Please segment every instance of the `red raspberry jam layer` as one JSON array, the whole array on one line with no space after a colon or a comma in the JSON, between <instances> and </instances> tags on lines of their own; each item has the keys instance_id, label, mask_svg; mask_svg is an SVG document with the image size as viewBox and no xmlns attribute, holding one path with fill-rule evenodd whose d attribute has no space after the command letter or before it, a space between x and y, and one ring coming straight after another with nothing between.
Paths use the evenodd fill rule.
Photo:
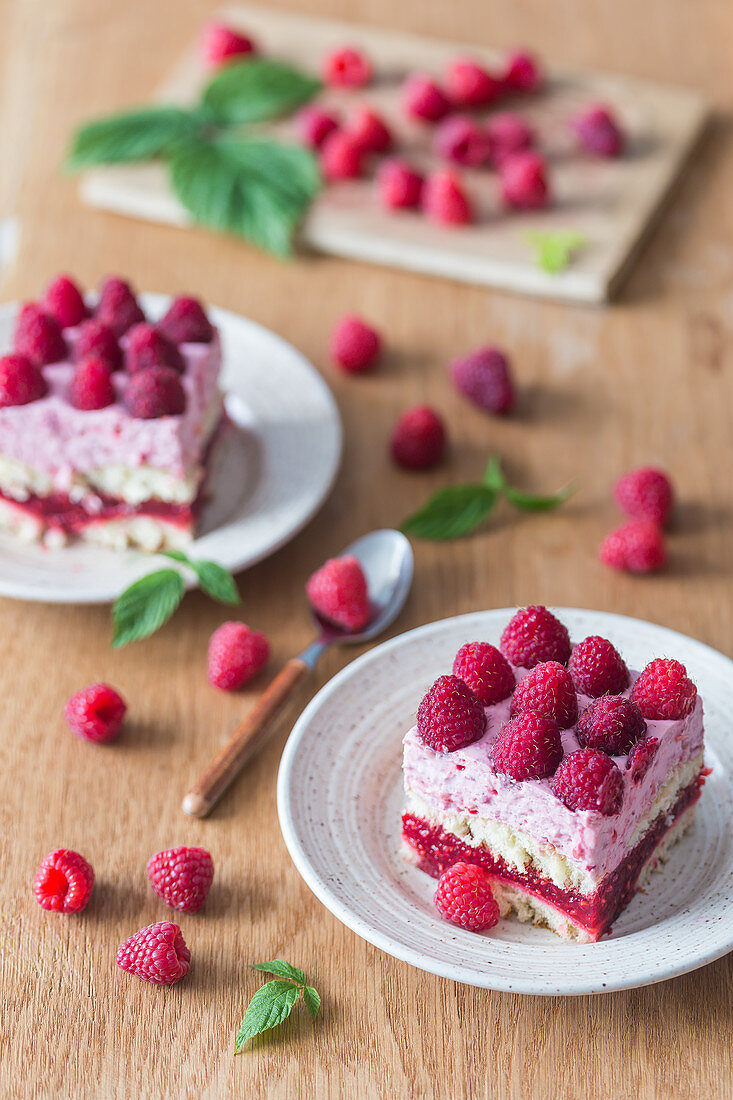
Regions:
<instances>
[{"instance_id":1,"label":"red raspberry jam layer","mask_svg":"<svg viewBox=\"0 0 733 1100\"><path fill-rule=\"evenodd\" d=\"M184 528L190 527L195 519L195 507L190 504L175 504L154 500L147 501L137 505L132 505L118 498L95 492L95 499L101 503L94 512L87 511L81 502L71 500L66 494L54 493L43 497L32 495L22 502L0 493L0 498L19 510L42 520L49 526L70 533L78 532L88 525L114 519L138 516L152 516Z\"/></svg>"},{"instance_id":2,"label":"red raspberry jam layer","mask_svg":"<svg viewBox=\"0 0 733 1100\"><path fill-rule=\"evenodd\" d=\"M664 836L675 823L699 798L704 780L704 772L682 791L670 811L659 816L636 846L601 882L598 889L590 894L564 889L532 869L522 873L484 846L471 847L439 826L406 812L402 817L403 837L417 855L420 869L437 878L446 869L459 861L479 864L500 881L520 887L529 894L553 906L596 940L609 931L612 923L627 905L635 892L640 872Z\"/></svg>"}]
</instances>

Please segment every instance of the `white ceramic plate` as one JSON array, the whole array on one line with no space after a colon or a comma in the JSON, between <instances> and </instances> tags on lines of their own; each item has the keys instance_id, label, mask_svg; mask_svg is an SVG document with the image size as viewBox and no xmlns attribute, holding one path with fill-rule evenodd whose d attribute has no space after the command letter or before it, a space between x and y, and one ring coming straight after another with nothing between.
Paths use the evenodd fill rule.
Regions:
<instances>
[{"instance_id":1,"label":"white ceramic plate","mask_svg":"<svg viewBox=\"0 0 733 1100\"><path fill-rule=\"evenodd\" d=\"M406 862L400 854L401 774L401 738L413 721L419 700L436 677L450 669L455 652L466 641L479 639L497 642L512 610L488 611L436 622L390 640L350 664L321 690L299 719L284 752L278 780L278 807L284 839L299 872L322 903L358 935L394 956L420 968L457 981L498 990L547 995L586 994L635 987L664 980L701 966L733 950L733 662L700 642L653 624L612 614L563 608L556 610L576 640L597 632L613 640L631 667L642 668L653 656L670 655L683 661L703 696L706 719L706 762L714 770L705 785L694 825L676 846L664 868L653 876L645 893L637 893L607 939L586 946L564 941L549 932L508 918L488 933L474 934L442 921L432 903L435 881Z\"/></svg>"},{"instance_id":2,"label":"white ceramic plate","mask_svg":"<svg viewBox=\"0 0 733 1100\"><path fill-rule=\"evenodd\" d=\"M309 521L328 495L340 462L342 435L340 417L332 395L318 372L298 351L274 333L243 317L212 307L207 311L221 333L223 352L221 386L226 395L226 408L233 426L221 443L210 480L211 498L202 512L201 532L190 549L191 556L215 561L236 572L261 560L285 544ZM79 543L53 552L35 544L26 544L0 531L0 595L64 603L93 603L114 600L128 584L152 569L151 556L140 552L115 552ZM0 349L10 348L16 304L0 305ZM148 317L161 317L170 300L162 295L146 294L140 300Z\"/></svg>"}]
</instances>

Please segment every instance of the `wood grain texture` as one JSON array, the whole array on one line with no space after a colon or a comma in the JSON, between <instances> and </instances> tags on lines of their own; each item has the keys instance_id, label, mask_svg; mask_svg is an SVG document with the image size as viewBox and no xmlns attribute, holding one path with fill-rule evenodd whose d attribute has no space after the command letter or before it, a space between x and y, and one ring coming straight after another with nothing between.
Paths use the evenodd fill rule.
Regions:
<instances>
[{"instance_id":1,"label":"wood grain texture","mask_svg":"<svg viewBox=\"0 0 733 1100\"><path fill-rule=\"evenodd\" d=\"M183 816L180 794L226 739L264 684L233 697L210 689L205 680L206 639L227 613L194 593L160 635L115 654L109 647L109 610L2 602L0 815L2 1094L15 1097L219 1097L498 1098L728 1098L731 1093L732 957L660 986L595 998L547 1000L474 990L411 969L359 940L325 911L300 880L281 842L275 811L275 773L290 721L285 721L206 822ZM607 609L660 621L733 654L731 451L733 432L733 132L727 120L716 125L616 306L603 313L539 302L336 260L315 259L286 265L211 233L144 225L81 207L73 181L58 172L70 127L89 115L145 99L213 6L191 0L122 5L81 0L5 0L0 44L1 130L0 216L19 216L22 248L0 287L3 298L33 296L52 272L69 268L88 284L117 269L152 291L190 290L272 327L310 355L334 387L347 427L345 460L334 494L320 515L296 541L239 578L244 617L273 638L273 673L311 637L301 583L323 558L372 527L398 523L433 487L478 474L490 449L501 454L518 483L549 490L580 475L582 492L556 516L518 517L504 510L480 536L447 546L417 544L415 589L393 632L475 608L539 601ZM733 109L730 51L733 12L716 0L673 6L665 0L557 0L550 19L540 0L391 3L386 0L321 0L318 12L438 35L456 35L498 48L529 40L561 66L623 71L704 90L724 113ZM178 843L203 844L213 852L217 879L203 912L180 921L194 960L187 980L170 990L154 989L114 969L114 950L135 929L169 915L146 884L145 861L155 850ZM617 518L608 487L618 470L649 460L673 470L681 497L667 573L646 581L612 575L596 563L595 544ZM235 1060L232 1037L260 977L246 964L278 956L303 967L324 998L323 1017L314 1028L306 1012ZM517 415L499 423L466 406L445 384L448 357L487 341L510 349L523 392ZM454 441L446 466L426 476L395 472L384 445L397 412L424 399L443 407ZM94 864L99 879L89 908L75 919L44 913L33 902L30 883L41 856L60 844L79 848ZM130 726L115 746L97 747L76 741L63 727L61 706L73 689L102 678L116 684L130 702ZM325 334L336 316L356 308L385 330L389 349L379 375L358 379L338 377L326 361ZM314 691L353 655L333 650L319 668ZM310 0L288 0L277 6L312 11Z\"/></svg>"}]
</instances>

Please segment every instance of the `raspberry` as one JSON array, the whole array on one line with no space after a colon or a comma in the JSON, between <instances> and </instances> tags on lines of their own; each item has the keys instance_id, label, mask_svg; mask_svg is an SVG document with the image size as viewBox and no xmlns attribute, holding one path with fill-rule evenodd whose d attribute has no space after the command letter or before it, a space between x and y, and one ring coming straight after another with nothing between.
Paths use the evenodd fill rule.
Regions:
<instances>
[{"instance_id":1,"label":"raspberry","mask_svg":"<svg viewBox=\"0 0 733 1100\"><path fill-rule=\"evenodd\" d=\"M677 660L658 658L648 664L633 685L630 698L636 703L647 720L676 720L686 718L694 708L697 696L696 686L688 676L685 666Z\"/></svg>"},{"instance_id":2,"label":"raspberry","mask_svg":"<svg viewBox=\"0 0 733 1100\"><path fill-rule=\"evenodd\" d=\"M407 77L402 87L402 101L405 112L411 117L422 121L435 122L439 121L451 112L452 106L449 98L432 77L421 73L413 73Z\"/></svg>"},{"instance_id":3,"label":"raspberry","mask_svg":"<svg viewBox=\"0 0 733 1100\"><path fill-rule=\"evenodd\" d=\"M64 710L65 720L71 729L82 738L99 743L110 742L116 738L121 728L127 708L123 699L112 687L103 683L96 683L78 692L67 701Z\"/></svg>"},{"instance_id":4,"label":"raspberry","mask_svg":"<svg viewBox=\"0 0 733 1100\"><path fill-rule=\"evenodd\" d=\"M125 344L125 368L130 373L135 373L148 367L167 367L182 374L185 369L185 364L177 345L153 325L146 321L133 326L128 332Z\"/></svg>"},{"instance_id":5,"label":"raspberry","mask_svg":"<svg viewBox=\"0 0 733 1100\"><path fill-rule=\"evenodd\" d=\"M100 291L99 301L95 311L95 317L110 328L118 339L134 325L145 320L144 314L129 283L115 276L110 276L103 281Z\"/></svg>"},{"instance_id":6,"label":"raspberry","mask_svg":"<svg viewBox=\"0 0 733 1100\"><path fill-rule=\"evenodd\" d=\"M565 806L574 811L580 810L595 811L607 816L617 813L621 807L624 789L623 776L614 761L603 752L592 748L582 748L571 753L562 760L552 780L552 792Z\"/></svg>"},{"instance_id":7,"label":"raspberry","mask_svg":"<svg viewBox=\"0 0 733 1100\"><path fill-rule=\"evenodd\" d=\"M270 655L270 645L266 636L261 632L253 630L242 622L230 621L223 624L215 630L210 639L208 649L207 676L212 685L225 690L236 690L253 678L268 662Z\"/></svg>"},{"instance_id":8,"label":"raspberry","mask_svg":"<svg viewBox=\"0 0 733 1100\"><path fill-rule=\"evenodd\" d=\"M357 139L344 130L336 130L327 136L320 151L320 163L325 179L330 182L334 182L358 178L362 175L366 151Z\"/></svg>"},{"instance_id":9,"label":"raspberry","mask_svg":"<svg viewBox=\"0 0 733 1100\"><path fill-rule=\"evenodd\" d=\"M367 85L372 78L373 73L372 64L363 51L352 47L342 47L332 51L326 56L323 66L323 79L327 84L337 87L359 88Z\"/></svg>"},{"instance_id":10,"label":"raspberry","mask_svg":"<svg viewBox=\"0 0 733 1100\"><path fill-rule=\"evenodd\" d=\"M512 155L518 153L531 147L534 142L534 134L530 127L520 115L512 112L499 112L490 117L486 126L486 132L491 148L492 162L497 166Z\"/></svg>"},{"instance_id":11,"label":"raspberry","mask_svg":"<svg viewBox=\"0 0 733 1100\"><path fill-rule=\"evenodd\" d=\"M363 629L368 623L372 614L366 578L357 557L349 555L330 559L309 578L306 585L306 593L313 608L320 617L351 632Z\"/></svg>"},{"instance_id":12,"label":"raspberry","mask_svg":"<svg viewBox=\"0 0 733 1100\"><path fill-rule=\"evenodd\" d=\"M572 120L572 127L581 146L588 152L601 157L618 157L624 150L624 136L611 111L603 105L594 105L587 108Z\"/></svg>"},{"instance_id":13,"label":"raspberry","mask_svg":"<svg viewBox=\"0 0 733 1100\"><path fill-rule=\"evenodd\" d=\"M606 695L593 701L583 712L578 722L577 731L578 740L581 746L600 750L612 756L619 756L628 753L632 747L646 732L646 724L639 708L635 703L619 695Z\"/></svg>"},{"instance_id":14,"label":"raspberry","mask_svg":"<svg viewBox=\"0 0 733 1100\"><path fill-rule=\"evenodd\" d=\"M58 276L49 284L41 301L41 306L44 311L55 319L62 329L78 325L90 315L78 286L69 276L63 274Z\"/></svg>"},{"instance_id":15,"label":"raspberry","mask_svg":"<svg viewBox=\"0 0 733 1100\"><path fill-rule=\"evenodd\" d=\"M14 339L14 351L18 354L30 359L37 367L61 361L67 357L67 347L58 322L35 304L29 303L22 307L17 318Z\"/></svg>"},{"instance_id":16,"label":"raspberry","mask_svg":"<svg viewBox=\"0 0 733 1100\"><path fill-rule=\"evenodd\" d=\"M365 106L356 109L347 119L346 131L366 152L383 153L389 150L393 141L391 132L382 118L376 112Z\"/></svg>"},{"instance_id":17,"label":"raspberry","mask_svg":"<svg viewBox=\"0 0 733 1100\"><path fill-rule=\"evenodd\" d=\"M605 694L620 694L629 684L629 673L627 667L617 650L608 640L598 636L589 636L575 647L570 657L568 667L577 691L583 694L597 698Z\"/></svg>"},{"instance_id":18,"label":"raspberry","mask_svg":"<svg viewBox=\"0 0 733 1100\"><path fill-rule=\"evenodd\" d=\"M434 138L434 148L436 155L445 160L469 167L478 167L488 163L491 153L491 144L485 132L474 119L460 115L452 115L440 122L436 128Z\"/></svg>"},{"instance_id":19,"label":"raspberry","mask_svg":"<svg viewBox=\"0 0 733 1100\"><path fill-rule=\"evenodd\" d=\"M26 356L18 354L10 354L0 357L0 408L28 404L44 396L47 392L47 385L40 369Z\"/></svg>"},{"instance_id":20,"label":"raspberry","mask_svg":"<svg viewBox=\"0 0 733 1100\"><path fill-rule=\"evenodd\" d=\"M663 567L666 561L666 548L663 533L655 522L645 519L631 521L615 529L606 536L599 548L599 557L602 562L612 568L636 574L643 574L657 571Z\"/></svg>"},{"instance_id":21,"label":"raspberry","mask_svg":"<svg viewBox=\"0 0 733 1100\"><path fill-rule=\"evenodd\" d=\"M100 357L91 355L79 362L76 368L70 384L69 393L70 404L75 408L86 411L102 409L114 403L117 398L108 363Z\"/></svg>"},{"instance_id":22,"label":"raspberry","mask_svg":"<svg viewBox=\"0 0 733 1100\"><path fill-rule=\"evenodd\" d=\"M163 921L151 925L138 931L121 945L117 951L116 962L118 967L135 975L143 980L158 984L172 984L184 977L189 970L190 960L190 952L185 943L179 926L168 921Z\"/></svg>"},{"instance_id":23,"label":"raspberry","mask_svg":"<svg viewBox=\"0 0 733 1100\"><path fill-rule=\"evenodd\" d=\"M517 781L546 778L552 775L562 758L563 752L559 728L553 719L536 711L525 711L515 717L503 727L491 749L491 760L495 771Z\"/></svg>"},{"instance_id":24,"label":"raspberry","mask_svg":"<svg viewBox=\"0 0 733 1100\"><path fill-rule=\"evenodd\" d=\"M300 141L309 148L316 149L320 148L328 135L339 128L338 118L333 114L316 105L306 105L297 112L293 119L295 130Z\"/></svg>"},{"instance_id":25,"label":"raspberry","mask_svg":"<svg viewBox=\"0 0 733 1100\"><path fill-rule=\"evenodd\" d=\"M499 919L499 908L492 891L491 878L483 868L475 864L456 862L440 876L434 899L437 909L446 920L453 924L471 931L480 931L493 927Z\"/></svg>"},{"instance_id":26,"label":"raspberry","mask_svg":"<svg viewBox=\"0 0 733 1100\"><path fill-rule=\"evenodd\" d=\"M201 52L205 62L211 67L216 68L233 59L242 58L247 55L251 55L257 52L254 42L251 38L238 32L233 28L223 23L212 22L205 27L201 35L200 46Z\"/></svg>"},{"instance_id":27,"label":"raspberry","mask_svg":"<svg viewBox=\"0 0 733 1100\"><path fill-rule=\"evenodd\" d=\"M377 182L378 196L382 205L388 209L413 208L420 204L423 185L423 177L405 161L395 158L391 158L382 162L377 171Z\"/></svg>"},{"instance_id":28,"label":"raspberry","mask_svg":"<svg viewBox=\"0 0 733 1100\"><path fill-rule=\"evenodd\" d=\"M544 82L544 77L538 62L534 56L524 51L519 51L512 54L507 58L503 75L502 82L506 89L523 92L533 92L538 90Z\"/></svg>"},{"instance_id":29,"label":"raspberry","mask_svg":"<svg viewBox=\"0 0 733 1100\"><path fill-rule=\"evenodd\" d=\"M180 846L169 850L162 851L151 857L147 864L147 875L156 894L171 908L187 913L193 913L199 910L205 901L213 879L214 867L210 853L205 848Z\"/></svg>"},{"instance_id":30,"label":"raspberry","mask_svg":"<svg viewBox=\"0 0 733 1100\"><path fill-rule=\"evenodd\" d=\"M195 343L209 343L213 340L215 331L205 312L203 307L198 299L190 297L179 296L174 299L166 313L157 324L158 330L176 344Z\"/></svg>"},{"instance_id":31,"label":"raspberry","mask_svg":"<svg viewBox=\"0 0 733 1100\"><path fill-rule=\"evenodd\" d=\"M361 373L373 369L381 350L381 340L378 332L356 315L345 315L332 329L329 340L329 350L331 358L348 373Z\"/></svg>"},{"instance_id":32,"label":"raspberry","mask_svg":"<svg viewBox=\"0 0 733 1100\"><path fill-rule=\"evenodd\" d=\"M551 661L566 664L570 655L570 641L567 629L546 607L539 605L524 608L517 611L502 634L500 642L501 650L510 662L517 666L531 668L540 663Z\"/></svg>"},{"instance_id":33,"label":"raspberry","mask_svg":"<svg viewBox=\"0 0 733 1100\"><path fill-rule=\"evenodd\" d=\"M512 697L510 712L512 718L519 714L529 711L534 711L552 719L560 729L567 729L574 725L578 718L578 704L576 694L570 674L564 666L555 661L539 663L517 684Z\"/></svg>"},{"instance_id":34,"label":"raspberry","mask_svg":"<svg viewBox=\"0 0 733 1100\"><path fill-rule=\"evenodd\" d=\"M497 648L486 642L465 643L457 653L453 663L452 673L464 682L485 707L498 703L508 697L515 688L514 674L507 660Z\"/></svg>"},{"instance_id":35,"label":"raspberry","mask_svg":"<svg viewBox=\"0 0 733 1100\"><path fill-rule=\"evenodd\" d=\"M103 359L107 364L110 370L114 371L122 368L123 354L116 337L109 327L96 319L90 319L83 322L79 328L76 339L73 345L73 361L78 362L90 355L94 355Z\"/></svg>"},{"instance_id":36,"label":"raspberry","mask_svg":"<svg viewBox=\"0 0 733 1100\"><path fill-rule=\"evenodd\" d=\"M167 367L148 367L132 375L124 396L125 405L131 416L141 419L154 419L169 415L179 415L184 412L186 405L186 396L178 374Z\"/></svg>"},{"instance_id":37,"label":"raspberry","mask_svg":"<svg viewBox=\"0 0 733 1100\"><path fill-rule=\"evenodd\" d=\"M515 391L508 359L500 350L487 346L479 349L466 356L455 359L449 366L449 373L455 387L466 397L485 411L497 414L503 414L511 410L515 402Z\"/></svg>"},{"instance_id":38,"label":"raspberry","mask_svg":"<svg viewBox=\"0 0 733 1100\"><path fill-rule=\"evenodd\" d=\"M630 517L648 519L663 527L668 519L673 506L674 496L672 485L667 475L660 470L650 467L641 467L627 473L617 480L613 491L616 502L622 510Z\"/></svg>"},{"instance_id":39,"label":"raspberry","mask_svg":"<svg viewBox=\"0 0 733 1100\"><path fill-rule=\"evenodd\" d=\"M422 742L437 752L448 753L473 743L483 735L486 725L486 716L482 704L465 683L454 675L444 675L437 679L423 698L417 711L417 732Z\"/></svg>"},{"instance_id":40,"label":"raspberry","mask_svg":"<svg viewBox=\"0 0 733 1100\"><path fill-rule=\"evenodd\" d=\"M66 913L72 913L82 911L89 901L95 878L93 869L86 859L77 852L69 849L59 848L50 853L42 860L34 879L34 893L39 905L44 909Z\"/></svg>"},{"instance_id":41,"label":"raspberry","mask_svg":"<svg viewBox=\"0 0 733 1100\"><path fill-rule=\"evenodd\" d=\"M499 82L482 66L468 58L457 58L449 64L445 76L446 90L449 98L456 106L464 108L474 108L485 107L496 99L501 89Z\"/></svg>"},{"instance_id":42,"label":"raspberry","mask_svg":"<svg viewBox=\"0 0 733 1100\"><path fill-rule=\"evenodd\" d=\"M405 411L398 419L391 438L391 452L394 459L398 464L409 469L424 469L435 465L442 459L446 445L446 434L444 424L441 418L433 409L426 405L420 405Z\"/></svg>"},{"instance_id":43,"label":"raspberry","mask_svg":"<svg viewBox=\"0 0 733 1100\"><path fill-rule=\"evenodd\" d=\"M458 175L448 169L438 169L430 173L426 178L422 194L422 209L432 221L445 225L459 225L471 223L474 219L472 206Z\"/></svg>"},{"instance_id":44,"label":"raspberry","mask_svg":"<svg viewBox=\"0 0 733 1100\"><path fill-rule=\"evenodd\" d=\"M517 209L539 209L547 206L549 202L549 187L546 174L546 163L543 157L533 152L525 151L509 155L500 162L499 169L499 179L502 197L506 204Z\"/></svg>"},{"instance_id":45,"label":"raspberry","mask_svg":"<svg viewBox=\"0 0 733 1100\"><path fill-rule=\"evenodd\" d=\"M631 748L627 760L626 768L630 775L631 780L635 785L641 782L648 770L657 751L659 744L658 738L654 736L647 736L642 738Z\"/></svg>"}]
</instances>

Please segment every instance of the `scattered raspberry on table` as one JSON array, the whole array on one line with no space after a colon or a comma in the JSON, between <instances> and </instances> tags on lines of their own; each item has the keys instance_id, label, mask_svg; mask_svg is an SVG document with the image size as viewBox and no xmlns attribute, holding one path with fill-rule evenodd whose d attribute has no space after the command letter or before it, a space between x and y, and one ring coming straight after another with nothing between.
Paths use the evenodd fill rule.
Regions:
<instances>
[{"instance_id":1,"label":"scattered raspberry on table","mask_svg":"<svg viewBox=\"0 0 733 1100\"><path fill-rule=\"evenodd\" d=\"M84 909L88 902L93 888L95 878L93 869L86 859L77 852L66 848L59 848L50 853L42 860L34 879L34 894L40 906L47 910L68 913L78 912Z\"/></svg>"},{"instance_id":2,"label":"scattered raspberry on table","mask_svg":"<svg viewBox=\"0 0 733 1100\"><path fill-rule=\"evenodd\" d=\"M319 149L330 134L339 128L339 120L335 114L317 105L309 104L298 110L293 119L293 123L297 137L306 146L313 149Z\"/></svg>"},{"instance_id":3,"label":"scattered raspberry on table","mask_svg":"<svg viewBox=\"0 0 733 1100\"><path fill-rule=\"evenodd\" d=\"M454 359L449 366L449 374L454 385L463 395L485 411L500 415L507 413L514 407L516 397L510 364L506 355L497 348L487 346L479 349L465 356Z\"/></svg>"},{"instance_id":4,"label":"scattered raspberry on table","mask_svg":"<svg viewBox=\"0 0 733 1100\"><path fill-rule=\"evenodd\" d=\"M332 329L329 340L329 352L333 361L346 371L352 373L362 373L373 369L380 355L382 342L379 333L358 316L351 314L340 319Z\"/></svg>"},{"instance_id":5,"label":"scattered raspberry on table","mask_svg":"<svg viewBox=\"0 0 733 1100\"><path fill-rule=\"evenodd\" d=\"M239 59L257 52L255 44L250 37L239 32L230 26L220 22L211 22L203 30L200 43L201 52L205 62L213 68L217 68L229 61Z\"/></svg>"},{"instance_id":6,"label":"scattered raspberry on table","mask_svg":"<svg viewBox=\"0 0 733 1100\"><path fill-rule=\"evenodd\" d=\"M414 208L420 205L423 183L423 176L404 160L397 158L386 158L377 169L376 179L378 196L381 205L388 209L405 209Z\"/></svg>"},{"instance_id":7,"label":"scattered raspberry on table","mask_svg":"<svg viewBox=\"0 0 733 1100\"><path fill-rule=\"evenodd\" d=\"M393 143L392 133L383 118L368 106L363 105L354 109L347 118L345 130L350 136L366 153L386 153L391 147Z\"/></svg>"},{"instance_id":8,"label":"scattered raspberry on table","mask_svg":"<svg viewBox=\"0 0 733 1100\"><path fill-rule=\"evenodd\" d=\"M402 104L407 115L414 119L425 122L437 122L450 113L453 108L451 101L444 91L432 77L423 73L412 73L406 79L402 87Z\"/></svg>"},{"instance_id":9,"label":"scattered raspberry on table","mask_svg":"<svg viewBox=\"0 0 733 1100\"><path fill-rule=\"evenodd\" d=\"M330 52L323 61L323 78L326 83L335 87L352 88L364 87L372 80L373 70L371 62L364 52L356 48L344 46Z\"/></svg>"},{"instance_id":10,"label":"scattered raspberry on table","mask_svg":"<svg viewBox=\"0 0 733 1100\"><path fill-rule=\"evenodd\" d=\"M440 876L434 899L437 909L447 921L471 931L481 931L493 927L499 919L499 909L491 887L491 878L483 868L477 865L463 862L457 862Z\"/></svg>"},{"instance_id":11,"label":"scattered raspberry on table","mask_svg":"<svg viewBox=\"0 0 733 1100\"><path fill-rule=\"evenodd\" d=\"M106 743L115 739L120 732L127 709L125 702L115 689L104 683L96 683L74 694L65 705L64 716L67 723L74 732L84 739L99 743Z\"/></svg>"},{"instance_id":12,"label":"scattered raspberry on table","mask_svg":"<svg viewBox=\"0 0 733 1100\"><path fill-rule=\"evenodd\" d=\"M445 88L450 101L457 107L471 109L485 107L492 103L501 93L501 83L483 66L469 58L460 57L453 60L447 67L445 74Z\"/></svg>"},{"instance_id":13,"label":"scattered raspberry on table","mask_svg":"<svg viewBox=\"0 0 733 1100\"><path fill-rule=\"evenodd\" d=\"M471 223L475 219L472 205L463 183L458 174L448 169L436 169L428 174L423 187L421 200L423 212L433 221L444 226L459 226Z\"/></svg>"},{"instance_id":14,"label":"scattered raspberry on table","mask_svg":"<svg viewBox=\"0 0 733 1100\"><path fill-rule=\"evenodd\" d=\"M212 685L224 690L237 690L259 673L268 662L270 655L270 644L264 633L252 629L244 623L236 621L228 621L217 628L211 636L208 647L207 678Z\"/></svg>"},{"instance_id":15,"label":"scattered raspberry on table","mask_svg":"<svg viewBox=\"0 0 733 1100\"><path fill-rule=\"evenodd\" d=\"M344 130L338 129L327 135L320 149L320 162L324 177L328 181L334 183L339 181L359 178L363 172L366 150L356 137Z\"/></svg>"},{"instance_id":16,"label":"scattered raspberry on table","mask_svg":"<svg viewBox=\"0 0 733 1100\"><path fill-rule=\"evenodd\" d=\"M442 419L437 412L427 405L421 405L407 410L399 417L392 434L390 446L393 458L400 465L409 469L425 469L436 465L442 458L445 452L447 439L445 427Z\"/></svg>"},{"instance_id":17,"label":"scattered raspberry on table","mask_svg":"<svg viewBox=\"0 0 733 1100\"><path fill-rule=\"evenodd\" d=\"M636 574L644 574L658 571L665 565L667 556L664 536L660 528L654 521L646 519L637 519L620 526L608 534L599 547L599 559L611 568Z\"/></svg>"},{"instance_id":18,"label":"scattered raspberry on table","mask_svg":"<svg viewBox=\"0 0 733 1100\"><path fill-rule=\"evenodd\" d=\"M651 520L661 526L665 525L669 518L674 504L674 491L670 478L662 470L647 466L632 470L620 477L614 485L613 495L621 510L631 517Z\"/></svg>"},{"instance_id":19,"label":"scattered raspberry on table","mask_svg":"<svg viewBox=\"0 0 733 1100\"><path fill-rule=\"evenodd\" d=\"M526 51L522 50L510 54L506 60L502 77L502 84L506 90L521 92L534 92L539 90L544 82L544 75L538 60L535 56Z\"/></svg>"},{"instance_id":20,"label":"scattered raspberry on table","mask_svg":"<svg viewBox=\"0 0 733 1100\"><path fill-rule=\"evenodd\" d=\"M159 852L150 858L147 865L147 875L155 893L170 907L186 913L194 913L202 907L210 888L214 873L213 859L205 848L180 846L175 848Z\"/></svg>"},{"instance_id":21,"label":"scattered raspberry on table","mask_svg":"<svg viewBox=\"0 0 733 1100\"><path fill-rule=\"evenodd\" d=\"M605 105L596 104L588 107L574 117L572 126L579 143L584 150L600 157L617 157L623 153L625 144L623 131L612 111Z\"/></svg>"},{"instance_id":22,"label":"scattered raspberry on table","mask_svg":"<svg viewBox=\"0 0 733 1100\"><path fill-rule=\"evenodd\" d=\"M476 168L488 164L491 158L492 146L488 134L476 120L464 115L451 115L439 123L436 127L433 144L435 153L444 160L468 167Z\"/></svg>"},{"instance_id":23,"label":"scattered raspberry on table","mask_svg":"<svg viewBox=\"0 0 733 1100\"><path fill-rule=\"evenodd\" d=\"M533 131L527 122L518 113L506 111L492 114L486 124L486 134L490 143L492 163L497 166L504 162L510 156L530 148L533 144L535 139Z\"/></svg>"},{"instance_id":24,"label":"scattered raspberry on table","mask_svg":"<svg viewBox=\"0 0 733 1100\"><path fill-rule=\"evenodd\" d=\"M508 206L518 209L540 209L546 207L550 200L550 189L547 174L547 165L543 156L528 150L506 156L499 164L499 180L502 198Z\"/></svg>"},{"instance_id":25,"label":"scattered raspberry on table","mask_svg":"<svg viewBox=\"0 0 733 1100\"><path fill-rule=\"evenodd\" d=\"M189 970L190 962L190 952L184 940L179 926L168 921L163 921L151 925L138 931L121 945L117 952L116 961L118 967L146 981L158 984L172 984L184 977Z\"/></svg>"},{"instance_id":26,"label":"scattered raspberry on table","mask_svg":"<svg viewBox=\"0 0 733 1100\"><path fill-rule=\"evenodd\" d=\"M353 554L327 560L306 582L306 593L313 608L322 618L350 632L358 631L366 627L372 616L366 577L357 558Z\"/></svg>"}]
</instances>

